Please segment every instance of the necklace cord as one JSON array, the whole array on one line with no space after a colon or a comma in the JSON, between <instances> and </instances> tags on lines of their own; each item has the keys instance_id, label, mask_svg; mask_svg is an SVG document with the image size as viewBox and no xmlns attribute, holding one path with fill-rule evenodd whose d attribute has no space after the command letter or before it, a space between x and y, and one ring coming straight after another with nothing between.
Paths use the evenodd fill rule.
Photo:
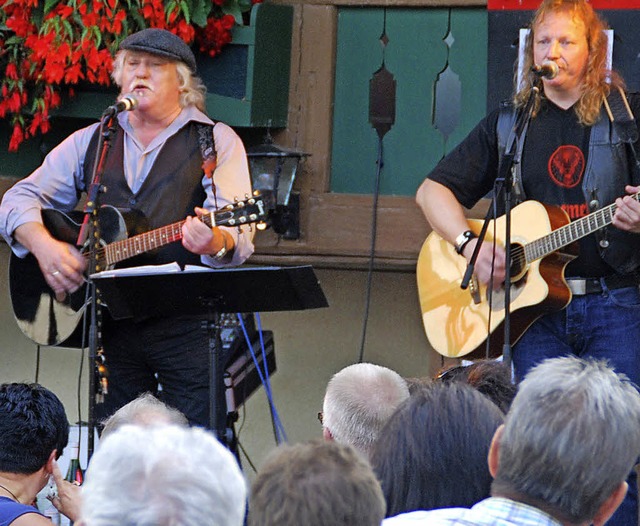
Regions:
<instances>
[{"instance_id":1,"label":"necklace cord","mask_svg":"<svg viewBox=\"0 0 640 526\"><path fill-rule=\"evenodd\" d=\"M20 502L13 492L6 487L4 485L0 484L0 488L4 490L11 495L11 496L15 501L19 503Z\"/></svg>"}]
</instances>

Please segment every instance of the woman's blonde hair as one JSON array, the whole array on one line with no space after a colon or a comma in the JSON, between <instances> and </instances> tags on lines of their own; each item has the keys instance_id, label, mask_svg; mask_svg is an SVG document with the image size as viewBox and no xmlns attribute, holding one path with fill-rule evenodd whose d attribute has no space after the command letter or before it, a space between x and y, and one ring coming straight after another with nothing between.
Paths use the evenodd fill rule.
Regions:
<instances>
[{"instance_id":1,"label":"woman's blonde hair","mask_svg":"<svg viewBox=\"0 0 640 526\"><path fill-rule=\"evenodd\" d=\"M206 113L206 101L205 96L206 92L206 88L201 79L193 73L187 65L181 62L175 61L179 80L180 96L179 104L183 108L192 105L204 113ZM122 79L124 63L130 51L126 50L119 50L115 56L112 77L117 86L122 87Z\"/></svg>"},{"instance_id":2,"label":"woman's blonde hair","mask_svg":"<svg viewBox=\"0 0 640 526\"><path fill-rule=\"evenodd\" d=\"M621 77L607 68L606 64L607 56L607 38L604 31L608 26L596 13L591 5L584 0L544 0L534 15L526 41L524 54L523 75L520 86L516 85L515 90L514 102L517 107L524 106L538 80L531 70L533 63L533 46L536 30L548 14L565 12L570 13L574 20L584 24L589 53L586 72L582 87L582 93L575 106L575 111L581 124L589 126L594 124L599 118L602 103L612 88L624 87ZM534 116L539 106L539 100L535 100L534 110Z\"/></svg>"}]
</instances>

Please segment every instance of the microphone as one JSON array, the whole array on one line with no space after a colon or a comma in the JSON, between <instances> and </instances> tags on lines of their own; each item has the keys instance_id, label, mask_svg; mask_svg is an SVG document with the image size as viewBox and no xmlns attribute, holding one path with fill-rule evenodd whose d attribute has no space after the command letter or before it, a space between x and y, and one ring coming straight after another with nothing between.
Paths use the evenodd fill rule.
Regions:
<instances>
[{"instance_id":1,"label":"microphone","mask_svg":"<svg viewBox=\"0 0 640 526\"><path fill-rule=\"evenodd\" d=\"M534 65L531 67L531 71L540 78L553 79L558 75L559 69L558 65L552 61L546 60L540 65Z\"/></svg>"},{"instance_id":2,"label":"microphone","mask_svg":"<svg viewBox=\"0 0 640 526\"><path fill-rule=\"evenodd\" d=\"M112 116L120 113L124 111L130 111L135 109L138 105L138 101L136 97L132 94L124 94L121 98L117 103L107 108L104 113Z\"/></svg>"}]
</instances>

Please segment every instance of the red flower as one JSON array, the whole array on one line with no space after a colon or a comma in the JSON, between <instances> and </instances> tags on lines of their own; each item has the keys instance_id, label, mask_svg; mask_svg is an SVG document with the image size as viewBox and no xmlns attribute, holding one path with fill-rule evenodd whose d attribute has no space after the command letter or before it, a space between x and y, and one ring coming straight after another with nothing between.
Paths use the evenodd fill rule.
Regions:
<instances>
[{"instance_id":1,"label":"red flower","mask_svg":"<svg viewBox=\"0 0 640 526\"><path fill-rule=\"evenodd\" d=\"M20 123L17 121L14 125L13 132L9 144L8 148L10 152L14 152L18 150L18 146L24 141L24 135L22 127Z\"/></svg>"},{"instance_id":2,"label":"red flower","mask_svg":"<svg viewBox=\"0 0 640 526\"><path fill-rule=\"evenodd\" d=\"M187 24L186 20L180 20L175 28L173 32L183 40L188 43L193 42L195 35L195 30L192 25Z\"/></svg>"},{"instance_id":3,"label":"red flower","mask_svg":"<svg viewBox=\"0 0 640 526\"><path fill-rule=\"evenodd\" d=\"M30 48L33 52L32 56L35 61L46 60L51 50L56 35L52 32L41 36L40 37L37 33L26 38L25 43L25 47Z\"/></svg>"},{"instance_id":4,"label":"red flower","mask_svg":"<svg viewBox=\"0 0 640 526\"><path fill-rule=\"evenodd\" d=\"M224 45L231 41L231 30L235 22L234 17L222 13L246 10L247 5L261 0L211 0L203 5L207 13L190 12L200 3L181 0L87 0L50 0L45 9L45 0L0 0L0 26L13 33L10 39L5 38L4 32L0 36L0 119L10 119L12 130L10 147L13 152L27 138L49 130L49 111L60 105L62 95L75 96L75 86L82 81L108 86L113 65L113 56L124 36L148 27L168 29L189 44L197 41L197 47L212 56L220 52ZM206 27L194 26L194 20L203 20L205 15Z\"/></svg>"},{"instance_id":5,"label":"red flower","mask_svg":"<svg viewBox=\"0 0 640 526\"><path fill-rule=\"evenodd\" d=\"M79 63L75 63L66 68L64 78L64 82L68 84L77 84L78 81L85 78L85 76L82 71L81 64Z\"/></svg>"},{"instance_id":6,"label":"red flower","mask_svg":"<svg viewBox=\"0 0 640 526\"><path fill-rule=\"evenodd\" d=\"M207 25L203 30L198 31L198 40L200 44L199 49L204 53L213 56L220 52L223 46L232 41L231 30L235 22L233 15L226 15L221 18L208 18Z\"/></svg>"},{"instance_id":7,"label":"red flower","mask_svg":"<svg viewBox=\"0 0 640 526\"><path fill-rule=\"evenodd\" d=\"M7 78L17 80L18 78L17 69L15 63L9 63L6 68L5 73L5 74Z\"/></svg>"},{"instance_id":8,"label":"red flower","mask_svg":"<svg viewBox=\"0 0 640 526\"><path fill-rule=\"evenodd\" d=\"M7 28L13 31L19 37L26 37L30 34L37 32L36 26L27 19L23 18L9 17L6 22Z\"/></svg>"},{"instance_id":9,"label":"red flower","mask_svg":"<svg viewBox=\"0 0 640 526\"><path fill-rule=\"evenodd\" d=\"M59 84L64 77L65 67L64 61L60 61L60 57L53 53L52 53L45 62L43 74L42 75L45 81L51 84Z\"/></svg>"},{"instance_id":10,"label":"red flower","mask_svg":"<svg viewBox=\"0 0 640 526\"><path fill-rule=\"evenodd\" d=\"M113 18L112 27L111 25L111 30L114 34L119 35L122 33L123 27L123 23L126 19L126 12L123 10L119 10Z\"/></svg>"},{"instance_id":11,"label":"red flower","mask_svg":"<svg viewBox=\"0 0 640 526\"><path fill-rule=\"evenodd\" d=\"M7 108L10 112L15 113L19 112L22 106L22 101L21 103L22 98L20 92L16 89L7 99Z\"/></svg>"}]
</instances>

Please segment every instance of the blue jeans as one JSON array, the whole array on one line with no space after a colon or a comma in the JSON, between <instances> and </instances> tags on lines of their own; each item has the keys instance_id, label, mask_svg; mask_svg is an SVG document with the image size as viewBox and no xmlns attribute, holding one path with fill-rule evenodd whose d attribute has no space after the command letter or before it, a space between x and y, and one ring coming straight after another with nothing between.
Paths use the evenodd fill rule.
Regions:
<instances>
[{"instance_id":1,"label":"blue jeans","mask_svg":"<svg viewBox=\"0 0 640 526\"><path fill-rule=\"evenodd\" d=\"M606 360L619 373L623 373L637 385L640 385L640 294L638 287L632 287L610 290L603 285L603 293L575 296L566 309L542 317L533 324L514 347L513 362L516 378L521 379L531 367L548 358L566 355L572 355ZM632 526L638 524L638 505L636 476L634 471L627 480L629 484L629 491L625 500L609 522L607 526Z\"/></svg>"}]
</instances>

